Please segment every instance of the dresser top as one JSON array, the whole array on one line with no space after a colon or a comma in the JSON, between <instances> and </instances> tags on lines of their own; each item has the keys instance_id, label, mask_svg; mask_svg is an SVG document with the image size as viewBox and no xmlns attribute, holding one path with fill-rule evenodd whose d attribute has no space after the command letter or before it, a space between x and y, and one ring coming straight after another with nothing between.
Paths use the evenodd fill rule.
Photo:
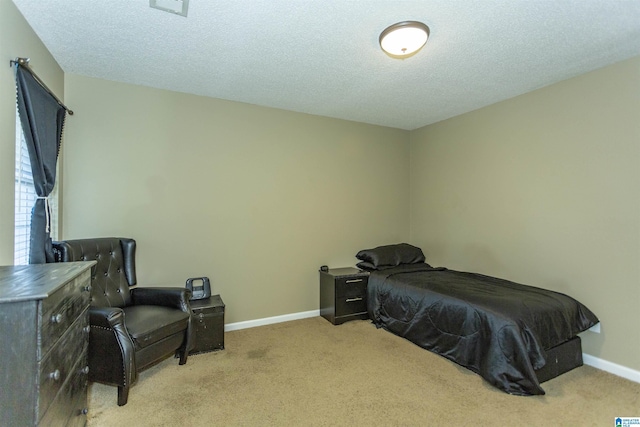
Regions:
<instances>
[{"instance_id":1,"label":"dresser top","mask_svg":"<svg viewBox=\"0 0 640 427\"><path fill-rule=\"evenodd\" d=\"M95 261L84 261L82 262L71 262L27 265L21 266L0 266L0 303L4 303L42 299L46 298L67 282L75 278L95 264Z\"/></svg>"}]
</instances>

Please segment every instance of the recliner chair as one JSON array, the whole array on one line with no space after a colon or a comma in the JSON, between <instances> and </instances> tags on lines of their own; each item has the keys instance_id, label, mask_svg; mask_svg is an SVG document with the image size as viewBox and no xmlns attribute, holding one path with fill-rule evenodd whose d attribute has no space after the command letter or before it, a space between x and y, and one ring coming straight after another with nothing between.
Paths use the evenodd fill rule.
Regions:
<instances>
[{"instance_id":1,"label":"recliner chair","mask_svg":"<svg viewBox=\"0 0 640 427\"><path fill-rule=\"evenodd\" d=\"M95 238L53 242L55 262L85 261L94 260L98 263L92 268L91 290L89 350L88 349L89 380L118 387L118 406L127 404L130 385L136 382L139 372L174 354L180 358L179 365L185 364L191 347L191 322L190 293L187 288L147 287L130 288L137 284L135 262L136 241L128 238Z\"/></svg>"}]
</instances>

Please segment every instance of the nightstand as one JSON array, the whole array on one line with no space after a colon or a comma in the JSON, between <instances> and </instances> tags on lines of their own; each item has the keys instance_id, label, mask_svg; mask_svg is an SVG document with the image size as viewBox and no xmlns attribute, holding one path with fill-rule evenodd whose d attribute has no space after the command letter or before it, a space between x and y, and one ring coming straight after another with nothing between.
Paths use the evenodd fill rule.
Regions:
<instances>
[{"instance_id":1,"label":"nightstand","mask_svg":"<svg viewBox=\"0 0 640 427\"><path fill-rule=\"evenodd\" d=\"M367 286L369 273L352 267L344 268L329 269L328 271L320 271L320 314L333 324L338 325L351 320L362 319L368 319L367 304Z\"/></svg>"},{"instance_id":2,"label":"nightstand","mask_svg":"<svg viewBox=\"0 0 640 427\"><path fill-rule=\"evenodd\" d=\"M189 352L190 355L224 349L224 316L225 306L220 295L213 295L207 298L191 301L193 337L195 343L193 347Z\"/></svg>"}]
</instances>

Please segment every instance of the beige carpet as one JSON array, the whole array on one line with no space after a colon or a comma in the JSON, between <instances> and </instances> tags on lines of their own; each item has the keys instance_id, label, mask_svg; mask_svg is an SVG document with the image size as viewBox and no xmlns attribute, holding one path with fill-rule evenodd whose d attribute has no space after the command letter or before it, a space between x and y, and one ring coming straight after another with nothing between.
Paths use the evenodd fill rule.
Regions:
<instances>
[{"instance_id":1,"label":"beige carpet","mask_svg":"<svg viewBox=\"0 0 640 427\"><path fill-rule=\"evenodd\" d=\"M187 365L179 366L177 359L171 358L144 372L131 390L128 405L121 407L116 405L117 388L91 383L89 390L89 426L349 426L441 426L446 425L507 426L613 426L616 416L640 416L640 385L585 365L543 384L546 396L526 397L512 396L497 390L473 373L372 325L369 321L354 321L335 327L320 317L225 333L225 350L190 356Z\"/></svg>"}]
</instances>

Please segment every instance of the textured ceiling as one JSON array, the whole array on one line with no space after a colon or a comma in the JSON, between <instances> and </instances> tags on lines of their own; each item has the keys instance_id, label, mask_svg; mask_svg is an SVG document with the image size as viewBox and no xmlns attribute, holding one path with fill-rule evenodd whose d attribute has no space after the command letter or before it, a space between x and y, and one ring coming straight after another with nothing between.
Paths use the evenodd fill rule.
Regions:
<instances>
[{"instance_id":1,"label":"textured ceiling","mask_svg":"<svg viewBox=\"0 0 640 427\"><path fill-rule=\"evenodd\" d=\"M271 107L410 130L452 117L640 54L640 0L442 0L420 1L345 0L190 0L187 18L150 8L148 0L12 0L65 72ZM380 50L377 37L385 27L402 20L419 20L429 25L432 34L423 51L405 60L391 59ZM32 58L32 66L37 72L37 62Z\"/></svg>"}]
</instances>

